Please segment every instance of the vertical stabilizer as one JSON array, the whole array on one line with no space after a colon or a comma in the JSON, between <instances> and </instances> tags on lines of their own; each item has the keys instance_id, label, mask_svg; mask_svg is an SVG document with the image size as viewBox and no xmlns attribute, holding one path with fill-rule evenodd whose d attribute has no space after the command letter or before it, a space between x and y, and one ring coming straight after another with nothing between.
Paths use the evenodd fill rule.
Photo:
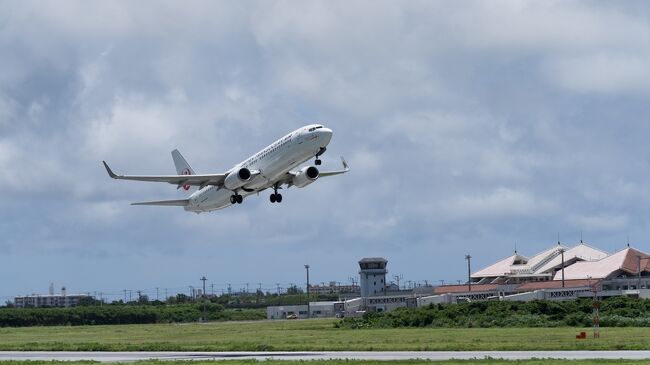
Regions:
<instances>
[{"instance_id":1,"label":"vertical stabilizer","mask_svg":"<svg viewBox=\"0 0 650 365\"><path fill-rule=\"evenodd\" d=\"M177 149L176 149L171 152L175 167L178 175L194 175L195 173L189 164ZM197 190L197 187L192 186L188 185L180 185L178 189L182 189L188 194L190 194Z\"/></svg>"}]
</instances>

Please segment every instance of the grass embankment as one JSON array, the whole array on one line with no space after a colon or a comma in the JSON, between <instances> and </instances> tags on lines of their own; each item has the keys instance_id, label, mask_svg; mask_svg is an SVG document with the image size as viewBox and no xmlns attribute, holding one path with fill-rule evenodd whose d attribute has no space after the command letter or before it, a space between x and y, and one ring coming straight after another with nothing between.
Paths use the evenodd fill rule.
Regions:
<instances>
[{"instance_id":1,"label":"grass embankment","mask_svg":"<svg viewBox=\"0 0 650 365\"><path fill-rule=\"evenodd\" d=\"M650 350L650 331L646 328L602 328L600 339L575 340L575 335L582 330L590 334L590 329L565 327L555 328L429 328L347 329L334 327L335 320L315 320L232 322L201 324L158 324L136 325L0 328L0 350L138 351L304 351L343 350L352 351L413 350L444 351L467 350Z\"/></svg>"},{"instance_id":2,"label":"grass embankment","mask_svg":"<svg viewBox=\"0 0 650 365\"><path fill-rule=\"evenodd\" d=\"M570 364L575 365L633 365L650 364L649 360L555 360L547 359L525 360L512 360L482 359L480 360L459 360L437 361L434 362L422 360L388 361L329 360L291 361L273 360L261 362L253 360L226 360L228 365L338 365L422 365L435 363L441 365L544 365L555 364L566 365ZM96 362L80 361L0 361L0 365L93 365L100 364ZM159 361L139 361L132 364L137 365L159 365L163 363ZM215 365L216 361L192 361L191 365ZM165 361L164 365L187 365L187 361Z\"/></svg>"}]
</instances>

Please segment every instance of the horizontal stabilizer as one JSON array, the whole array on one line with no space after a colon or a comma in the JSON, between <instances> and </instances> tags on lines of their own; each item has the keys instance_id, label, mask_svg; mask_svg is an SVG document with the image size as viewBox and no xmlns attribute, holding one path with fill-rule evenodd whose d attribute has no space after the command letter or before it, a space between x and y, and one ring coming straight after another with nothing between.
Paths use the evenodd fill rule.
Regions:
<instances>
[{"instance_id":1,"label":"horizontal stabilizer","mask_svg":"<svg viewBox=\"0 0 650 365\"><path fill-rule=\"evenodd\" d=\"M155 201L143 202L131 203L131 205L142 205L163 206L187 206L189 203L189 199L182 199L180 200L171 200Z\"/></svg>"}]
</instances>

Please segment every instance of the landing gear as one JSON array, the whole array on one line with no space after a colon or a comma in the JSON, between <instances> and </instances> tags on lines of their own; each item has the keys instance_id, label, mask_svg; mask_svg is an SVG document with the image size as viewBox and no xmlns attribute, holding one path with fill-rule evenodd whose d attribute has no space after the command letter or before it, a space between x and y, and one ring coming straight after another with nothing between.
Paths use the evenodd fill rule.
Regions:
<instances>
[{"instance_id":1,"label":"landing gear","mask_svg":"<svg viewBox=\"0 0 650 365\"><path fill-rule=\"evenodd\" d=\"M315 161L315 165L321 165L322 161L318 158L324 153L325 153L326 149L325 147L321 147L319 151L315 156L316 160Z\"/></svg>"},{"instance_id":2,"label":"landing gear","mask_svg":"<svg viewBox=\"0 0 650 365\"><path fill-rule=\"evenodd\" d=\"M236 193L235 194L230 196L230 200L231 204L241 204L243 201L243 196Z\"/></svg>"},{"instance_id":3,"label":"landing gear","mask_svg":"<svg viewBox=\"0 0 650 365\"><path fill-rule=\"evenodd\" d=\"M282 195L278 193L274 193L270 195L270 202L273 203L281 203L282 201Z\"/></svg>"},{"instance_id":4,"label":"landing gear","mask_svg":"<svg viewBox=\"0 0 650 365\"><path fill-rule=\"evenodd\" d=\"M274 193L270 195L270 202L273 203L281 203L282 201L282 195L277 192L277 191L279 188L280 187L276 185L275 187L274 185Z\"/></svg>"}]
</instances>

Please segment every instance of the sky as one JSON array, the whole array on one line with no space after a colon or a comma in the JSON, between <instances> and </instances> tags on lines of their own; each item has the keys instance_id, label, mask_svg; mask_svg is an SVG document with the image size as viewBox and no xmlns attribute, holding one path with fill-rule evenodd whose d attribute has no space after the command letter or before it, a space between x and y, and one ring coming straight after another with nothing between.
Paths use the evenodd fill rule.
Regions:
<instances>
[{"instance_id":1,"label":"sky","mask_svg":"<svg viewBox=\"0 0 650 365\"><path fill-rule=\"evenodd\" d=\"M142 290L152 296L155 288L177 291L200 286L204 274L216 290L261 287L265 290L305 284L305 264L311 264L311 283L346 282L358 277L358 259L377 256L387 257L389 276L402 275L404 281L453 282L466 278L466 253L477 270L517 251L530 256L560 241L569 247L583 241L612 253L629 244L649 252L650 108L650 5L644 1L186 1L0 1L0 304L16 295L46 293L50 282L71 292L101 292L118 300L125 289ZM352 170L347 174L318 181L305 188L284 190L282 204L269 204L267 191L229 209L197 215L178 208L129 206L129 202L180 198L182 194L171 185L109 180L100 161L107 160L116 172L132 174L174 174L170 151L178 148L198 173L221 173L292 130L309 123L321 123L335 130L321 170L339 169L339 156L345 156Z\"/></svg>"}]
</instances>

